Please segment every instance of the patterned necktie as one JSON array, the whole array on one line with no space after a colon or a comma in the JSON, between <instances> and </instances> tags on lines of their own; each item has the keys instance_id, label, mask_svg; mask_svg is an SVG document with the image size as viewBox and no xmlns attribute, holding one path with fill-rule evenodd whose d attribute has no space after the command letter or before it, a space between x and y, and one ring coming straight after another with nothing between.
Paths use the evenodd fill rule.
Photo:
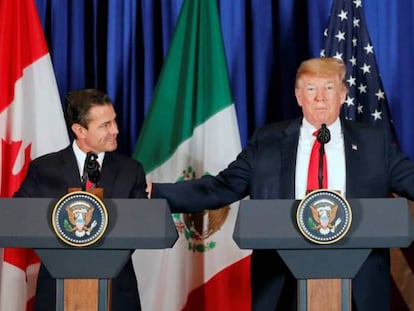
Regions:
<instances>
[{"instance_id":1,"label":"patterned necktie","mask_svg":"<svg viewBox=\"0 0 414 311\"><path fill-rule=\"evenodd\" d=\"M307 193L314 190L319 189L319 184L318 177L319 167L320 149L321 143L316 139L317 131L312 134L315 136L315 140L312 149L310 158L308 171L307 188ZM324 153L323 158L323 172L322 189L326 189L328 184L327 167L326 153Z\"/></svg>"}]
</instances>

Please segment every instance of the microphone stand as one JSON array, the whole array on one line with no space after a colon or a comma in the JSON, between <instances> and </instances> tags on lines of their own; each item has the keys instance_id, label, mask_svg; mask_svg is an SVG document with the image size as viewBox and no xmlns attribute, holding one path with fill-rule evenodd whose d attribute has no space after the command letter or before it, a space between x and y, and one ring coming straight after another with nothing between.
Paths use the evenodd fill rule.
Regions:
<instances>
[{"instance_id":1,"label":"microphone stand","mask_svg":"<svg viewBox=\"0 0 414 311\"><path fill-rule=\"evenodd\" d=\"M319 158L318 177L319 189L323 189L323 159L325 152L325 147L324 149L325 144L329 142L331 137L330 136L330 132L328 128L327 129L326 124L322 124L322 125L317 134L317 140L318 140L320 144L319 153Z\"/></svg>"},{"instance_id":2,"label":"microphone stand","mask_svg":"<svg viewBox=\"0 0 414 311\"><path fill-rule=\"evenodd\" d=\"M86 186L88 179L92 182L97 186L100 179L100 175L99 164L97 160L98 156L94 153L92 152L88 152L85 159L83 172L82 179L82 191L86 191Z\"/></svg>"},{"instance_id":3,"label":"microphone stand","mask_svg":"<svg viewBox=\"0 0 414 311\"><path fill-rule=\"evenodd\" d=\"M95 154L94 154L90 157L90 161L88 161L86 169L88 178L91 182L95 184L95 187L98 187L98 184L100 180L100 166L97 160L98 156Z\"/></svg>"},{"instance_id":4,"label":"microphone stand","mask_svg":"<svg viewBox=\"0 0 414 311\"><path fill-rule=\"evenodd\" d=\"M318 173L318 177L319 189L322 189L323 187L323 158L325 153L325 149L324 147L325 143L323 142L320 143L319 154L319 162Z\"/></svg>"},{"instance_id":5,"label":"microphone stand","mask_svg":"<svg viewBox=\"0 0 414 311\"><path fill-rule=\"evenodd\" d=\"M88 177L87 176L87 171L84 169L82 177L82 186L81 190L84 191L86 191L86 185Z\"/></svg>"}]
</instances>

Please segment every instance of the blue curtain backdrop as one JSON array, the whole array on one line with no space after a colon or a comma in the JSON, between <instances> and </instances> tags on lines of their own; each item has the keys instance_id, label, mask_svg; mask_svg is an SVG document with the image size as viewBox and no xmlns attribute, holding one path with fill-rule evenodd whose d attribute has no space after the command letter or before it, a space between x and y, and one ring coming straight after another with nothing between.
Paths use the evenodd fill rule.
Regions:
<instances>
[{"instance_id":1,"label":"blue curtain backdrop","mask_svg":"<svg viewBox=\"0 0 414 311\"><path fill-rule=\"evenodd\" d=\"M129 155L133 149L150 103L153 91L183 0L36 0L37 5L48 43L63 104L65 95L69 90L88 87L98 88L108 93L114 102L120 128L119 151ZM298 116L300 112L294 98L294 79L296 70L301 60L318 56L323 44L323 31L328 21L332 0L219 0L218 4L231 83L240 129L242 144L246 143L255 128L270 122ZM364 0L363 5L370 34L399 142L404 152L414 160L414 128L412 120L414 116L414 0Z\"/></svg>"}]
</instances>

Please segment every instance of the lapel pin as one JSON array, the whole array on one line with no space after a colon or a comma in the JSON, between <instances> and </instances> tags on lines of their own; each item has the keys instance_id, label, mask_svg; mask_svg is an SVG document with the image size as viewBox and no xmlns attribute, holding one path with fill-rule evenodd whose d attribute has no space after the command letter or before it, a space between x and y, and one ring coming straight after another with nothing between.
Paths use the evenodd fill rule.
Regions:
<instances>
[{"instance_id":1,"label":"lapel pin","mask_svg":"<svg viewBox=\"0 0 414 311\"><path fill-rule=\"evenodd\" d=\"M351 146L352 150L358 150L358 146L356 144L352 144Z\"/></svg>"}]
</instances>

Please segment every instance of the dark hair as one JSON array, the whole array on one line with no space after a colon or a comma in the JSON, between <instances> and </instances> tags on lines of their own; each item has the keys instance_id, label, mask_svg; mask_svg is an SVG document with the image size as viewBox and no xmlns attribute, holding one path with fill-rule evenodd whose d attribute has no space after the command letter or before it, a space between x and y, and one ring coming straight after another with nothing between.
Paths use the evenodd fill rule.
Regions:
<instances>
[{"instance_id":1,"label":"dark hair","mask_svg":"<svg viewBox=\"0 0 414 311\"><path fill-rule=\"evenodd\" d=\"M88 128L89 119L88 119L91 106L112 104L112 102L108 95L107 95L101 91L94 89L82 89L69 92L66 97L66 101L67 105L66 112L67 124L69 128L76 123L81 125L86 128Z\"/></svg>"}]
</instances>

